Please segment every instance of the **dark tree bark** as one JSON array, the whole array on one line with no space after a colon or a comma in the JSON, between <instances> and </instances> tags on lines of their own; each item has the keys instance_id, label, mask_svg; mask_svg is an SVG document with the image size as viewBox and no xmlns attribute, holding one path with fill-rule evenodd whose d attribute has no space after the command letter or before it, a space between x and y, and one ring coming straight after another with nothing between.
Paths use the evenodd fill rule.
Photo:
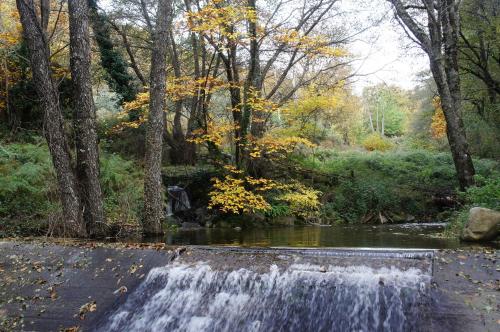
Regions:
<instances>
[{"instance_id":1,"label":"dark tree bark","mask_svg":"<svg viewBox=\"0 0 500 332\"><path fill-rule=\"evenodd\" d=\"M105 236L105 222L102 193L99 178L99 161L98 140L96 128L96 113L93 100L91 76L91 48L89 32L89 11L87 0L68 0L70 36L70 62L75 104L74 114L75 128L75 143L77 162L77 174L79 182L80 195L83 207L83 215L88 235L92 237Z\"/></svg>"},{"instance_id":2,"label":"dark tree bark","mask_svg":"<svg viewBox=\"0 0 500 332\"><path fill-rule=\"evenodd\" d=\"M145 213L144 218L144 233L149 234L162 234L161 222L163 218L163 189L161 177L162 145L163 133L165 129L165 118L163 112L165 104L166 84L166 60L168 49L168 33L171 22L171 0L159 0L158 5L156 25L154 32L150 79L150 104L146 135L145 171L144 194Z\"/></svg>"},{"instance_id":3,"label":"dark tree bark","mask_svg":"<svg viewBox=\"0 0 500 332\"><path fill-rule=\"evenodd\" d=\"M257 33L257 21L249 21L249 34L251 39L250 44L250 66L248 74L245 92L245 100L247 99L249 92L253 92L259 97L261 96L262 84L262 75L260 65L260 56L259 43ZM262 112L251 109L250 108L245 101L245 111L243 117L242 129L243 131L242 135L246 136L249 124L249 119L252 118L251 131L252 136L257 137L262 137L264 133L264 115ZM256 12L256 0L248 0L248 7ZM258 15L254 16L258 18Z\"/></svg>"},{"instance_id":4,"label":"dark tree bark","mask_svg":"<svg viewBox=\"0 0 500 332\"><path fill-rule=\"evenodd\" d=\"M401 0L388 0L394 7L397 18L411 38L427 53L430 63L430 68L437 86L447 126L447 135L455 166L461 191L474 184L473 177L475 173L471 156L469 150L461 114L461 96L458 59L458 41L460 20L458 11L459 1L453 0L421 0L421 6L407 5ZM427 18L427 32L410 14L409 9L423 9Z\"/></svg>"},{"instance_id":5,"label":"dark tree bark","mask_svg":"<svg viewBox=\"0 0 500 332\"><path fill-rule=\"evenodd\" d=\"M190 144L186 139L182 126L182 122L184 99L175 100L174 107L174 116L172 130L172 136L168 143L170 146L170 162L175 165L190 164L194 163L192 154L192 150L188 148ZM169 49L171 62L175 78L182 78L181 66L177 46L174 39L173 31L170 28L169 33Z\"/></svg>"},{"instance_id":6,"label":"dark tree bark","mask_svg":"<svg viewBox=\"0 0 500 332\"><path fill-rule=\"evenodd\" d=\"M65 229L66 235L86 236L86 230L81 217L80 203L77 186L77 181L71 163L71 157L68 144L63 127L63 119L59 103L59 93L52 79L49 58L49 50L46 37L37 18L33 0L16 0L17 6L20 16L24 38L29 50L32 74L38 96L44 112L44 133L47 140L58 183L59 192L62 204Z\"/></svg>"},{"instance_id":7,"label":"dark tree bark","mask_svg":"<svg viewBox=\"0 0 500 332\"><path fill-rule=\"evenodd\" d=\"M50 11L50 0L40 0L40 16L41 26L45 34L46 33L47 33L49 21Z\"/></svg>"}]
</instances>

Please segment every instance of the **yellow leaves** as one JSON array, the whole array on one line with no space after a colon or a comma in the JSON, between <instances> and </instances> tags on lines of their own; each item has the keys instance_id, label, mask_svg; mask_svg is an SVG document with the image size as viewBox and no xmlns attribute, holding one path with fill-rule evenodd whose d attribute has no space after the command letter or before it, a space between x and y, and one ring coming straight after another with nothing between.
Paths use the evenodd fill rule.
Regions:
<instances>
[{"instance_id":1,"label":"yellow leaves","mask_svg":"<svg viewBox=\"0 0 500 332\"><path fill-rule=\"evenodd\" d=\"M231 175L227 175L223 180L213 179L214 182L213 189L210 193L210 201L208 207L210 209L217 207L224 213L231 213L236 214L270 210L271 206L266 201L262 195L253 193L253 192L245 188L245 179L240 179L236 178Z\"/></svg>"},{"instance_id":2,"label":"yellow leaves","mask_svg":"<svg viewBox=\"0 0 500 332\"><path fill-rule=\"evenodd\" d=\"M0 11L3 15L0 15L0 49L13 46L19 43L21 39L21 35L22 31L18 11L16 10L15 1L2 1L0 4Z\"/></svg>"},{"instance_id":3,"label":"yellow leaves","mask_svg":"<svg viewBox=\"0 0 500 332\"><path fill-rule=\"evenodd\" d=\"M258 112L271 113L276 111L279 109L279 105L275 103L270 100L260 97L259 93L253 88L251 88L246 101L247 106L251 108L254 111ZM255 121L257 119L254 119L254 123Z\"/></svg>"},{"instance_id":4,"label":"yellow leaves","mask_svg":"<svg viewBox=\"0 0 500 332\"><path fill-rule=\"evenodd\" d=\"M251 140L251 147L249 155L253 158L259 158L264 155L269 158L274 159L284 158L295 150L297 146L304 146L310 148L316 147L315 145L307 139L305 138L293 136L283 137L277 137L273 135L267 135L257 140Z\"/></svg>"},{"instance_id":5,"label":"yellow leaves","mask_svg":"<svg viewBox=\"0 0 500 332\"><path fill-rule=\"evenodd\" d=\"M143 109L149 105L149 103L150 97L149 92L141 92L136 95L136 99L132 101L123 103L123 108L124 112L129 112L133 110L138 110Z\"/></svg>"},{"instance_id":6,"label":"yellow leaves","mask_svg":"<svg viewBox=\"0 0 500 332\"><path fill-rule=\"evenodd\" d=\"M439 97L435 97L432 102L435 110L435 112L432 118L431 127L431 132L433 137L437 139L443 138L446 134L447 128L446 122L440 99Z\"/></svg>"},{"instance_id":7,"label":"yellow leaves","mask_svg":"<svg viewBox=\"0 0 500 332\"><path fill-rule=\"evenodd\" d=\"M225 122L218 124L213 121L209 121L207 124L207 129L197 129L192 132L193 136L187 140L197 144L201 144L209 142L214 144L220 148L223 144L226 136L233 132L237 126L231 123L225 123Z\"/></svg>"},{"instance_id":8,"label":"yellow leaves","mask_svg":"<svg viewBox=\"0 0 500 332\"><path fill-rule=\"evenodd\" d=\"M224 37L231 41L235 41L245 35L237 29L229 29L229 27L234 27L235 25L256 20L256 14L254 10L241 4L224 5L224 1L216 0L210 0L207 5L195 12L188 12L186 16L188 24L188 28L192 31L201 33L210 36Z\"/></svg>"},{"instance_id":9,"label":"yellow leaves","mask_svg":"<svg viewBox=\"0 0 500 332\"><path fill-rule=\"evenodd\" d=\"M303 218L311 218L317 216L321 204L319 201L320 192L307 187L299 183L295 183L287 184L264 178L255 178L248 176L240 178L236 177L235 173L239 174L243 173L232 166L225 166L224 168L233 174L226 175L222 180L215 178L213 189L210 193L209 209L217 208L224 213L231 213L236 214L270 210L271 206L263 195L273 193L275 200L287 203L292 213Z\"/></svg>"},{"instance_id":10,"label":"yellow leaves","mask_svg":"<svg viewBox=\"0 0 500 332\"><path fill-rule=\"evenodd\" d=\"M210 94L218 90L229 87L227 83L220 79L211 77L205 77L197 79L188 76L184 76L179 78L169 78L167 82L167 94L171 100L175 101L184 99L190 97L195 96L200 93Z\"/></svg>"},{"instance_id":11,"label":"yellow leaves","mask_svg":"<svg viewBox=\"0 0 500 332\"><path fill-rule=\"evenodd\" d=\"M367 136L363 142L363 145L366 150L371 151L386 151L392 148L393 146L391 142L386 138L381 136L379 133L373 133L368 136Z\"/></svg>"},{"instance_id":12,"label":"yellow leaves","mask_svg":"<svg viewBox=\"0 0 500 332\"><path fill-rule=\"evenodd\" d=\"M321 205L319 200L319 196L322 192L306 187L300 183L296 183L289 186L288 190L281 195L276 199L287 203L291 211L294 215L302 217L306 219L316 217L319 213L319 209Z\"/></svg>"},{"instance_id":13,"label":"yellow leaves","mask_svg":"<svg viewBox=\"0 0 500 332\"><path fill-rule=\"evenodd\" d=\"M294 29L290 29L275 37L276 41L297 49L307 53L307 57L311 58L318 57L343 57L349 55L345 49L331 46L331 43L326 36L320 35L301 35L300 32Z\"/></svg>"}]
</instances>

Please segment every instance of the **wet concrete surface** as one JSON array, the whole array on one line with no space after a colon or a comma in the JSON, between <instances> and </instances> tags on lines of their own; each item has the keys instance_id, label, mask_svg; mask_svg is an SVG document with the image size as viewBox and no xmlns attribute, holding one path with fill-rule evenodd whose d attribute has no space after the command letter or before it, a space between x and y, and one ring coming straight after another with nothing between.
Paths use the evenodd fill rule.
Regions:
<instances>
[{"instance_id":1,"label":"wet concrete surface","mask_svg":"<svg viewBox=\"0 0 500 332\"><path fill-rule=\"evenodd\" d=\"M94 326L114 308L124 301L128 293L133 291L140 283L151 268L168 264L174 256L174 252L163 247L159 250L151 249L112 248L100 247L94 244L87 245L75 243L68 245L59 245L40 243L0 242L0 331L88 331Z\"/></svg>"},{"instance_id":2,"label":"wet concrete surface","mask_svg":"<svg viewBox=\"0 0 500 332\"><path fill-rule=\"evenodd\" d=\"M493 332L500 331L500 262L498 258L498 250L485 248L481 249L471 249L441 250L437 251L434 260L434 268L431 297L432 298L430 331L449 331L480 332L489 331Z\"/></svg>"},{"instance_id":3,"label":"wet concrete surface","mask_svg":"<svg viewBox=\"0 0 500 332\"><path fill-rule=\"evenodd\" d=\"M197 247L177 248L160 244L152 245L77 243L64 244L6 241L0 243L0 331L90 331L104 321L108 315L115 310L138 285L152 268L169 264L175 259L187 262L208 260L220 268L233 269L252 266L256 269L268 268L272 264L286 266L295 257L286 251L263 252L259 250L224 249L225 251ZM491 249L465 249L461 250L442 250L434 252L434 261L431 267L428 259L415 259L406 263L397 257L371 258L371 263L377 265L418 266L419 268L432 270L431 303L426 321L422 323L422 331L500 331L500 309L498 299L500 284L498 251ZM334 261L342 265L359 265L368 258L354 255L350 257L328 257L327 261ZM313 255L305 259L320 264L325 258Z\"/></svg>"}]
</instances>

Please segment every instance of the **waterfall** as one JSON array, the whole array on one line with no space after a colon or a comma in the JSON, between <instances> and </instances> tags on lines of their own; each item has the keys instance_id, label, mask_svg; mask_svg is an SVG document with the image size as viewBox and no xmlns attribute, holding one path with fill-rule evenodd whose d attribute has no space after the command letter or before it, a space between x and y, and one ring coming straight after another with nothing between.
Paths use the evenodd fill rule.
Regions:
<instances>
[{"instance_id":1,"label":"waterfall","mask_svg":"<svg viewBox=\"0 0 500 332\"><path fill-rule=\"evenodd\" d=\"M167 210L166 212L167 216L172 216L175 212L188 210L191 208L189 199L187 194L185 190L178 186L168 186L167 190L168 198Z\"/></svg>"},{"instance_id":2,"label":"waterfall","mask_svg":"<svg viewBox=\"0 0 500 332\"><path fill-rule=\"evenodd\" d=\"M366 265L332 264L333 256L321 258L326 264L317 264L317 260L295 256L268 256L278 261L283 260L288 264L272 263L266 267L259 261L259 268L253 268L249 262L255 261L255 256L245 254L248 267L241 267L236 261L234 265L218 252L211 261L194 259L180 260L167 266L151 270L144 282L129 297L126 302L113 313L99 331L305 331L407 331L418 330L417 326L423 319L431 275L426 269L396 263L392 260L384 267L367 259ZM207 251L199 257L207 257ZM223 260L223 264L219 265L217 260Z\"/></svg>"}]
</instances>

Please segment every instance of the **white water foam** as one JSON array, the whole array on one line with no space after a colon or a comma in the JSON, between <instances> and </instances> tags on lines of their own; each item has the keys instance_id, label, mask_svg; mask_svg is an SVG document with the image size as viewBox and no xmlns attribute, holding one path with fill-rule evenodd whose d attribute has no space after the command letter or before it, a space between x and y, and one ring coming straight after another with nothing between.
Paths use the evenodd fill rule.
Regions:
<instances>
[{"instance_id":1,"label":"white water foam","mask_svg":"<svg viewBox=\"0 0 500 332\"><path fill-rule=\"evenodd\" d=\"M341 267L306 264L294 264L282 272L276 265L271 265L266 273L259 273L246 269L227 271L214 270L208 263L200 262L196 264L185 264L175 263L166 267L151 270L145 281L109 319L100 331L276 331L402 331L413 330L420 314L420 307L424 304L430 276L415 268L401 270L395 267L387 267L376 269L366 266Z\"/></svg>"}]
</instances>

